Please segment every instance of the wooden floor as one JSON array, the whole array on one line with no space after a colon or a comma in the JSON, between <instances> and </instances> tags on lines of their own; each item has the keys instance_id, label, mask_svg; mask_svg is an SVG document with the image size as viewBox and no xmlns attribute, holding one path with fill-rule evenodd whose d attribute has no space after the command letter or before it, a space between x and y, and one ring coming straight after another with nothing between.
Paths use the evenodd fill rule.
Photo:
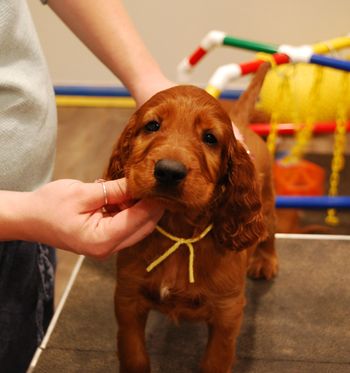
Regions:
<instances>
[{"instance_id":1,"label":"wooden floor","mask_svg":"<svg viewBox=\"0 0 350 373\"><path fill-rule=\"evenodd\" d=\"M72 178L87 182L92 182L101 176L106 166L113 146L119 134L124 127L133 111L132 109L80 108L58 108L58 137L56 163L54 178ZM56 286L56 305L65 287L78 256L58 249L58 264ZM324 211L316 212L305 211L301 215L301 224L324 224ZM341 225L329 232L336 234L350 234L350 212L340 212L341 218ZM345 174L342 177L342 183L341 190L343 194L350 194L350 175L349 158ZM325 166L329 167L329 156L327 162Z\"/></svg>"}]
</instances>

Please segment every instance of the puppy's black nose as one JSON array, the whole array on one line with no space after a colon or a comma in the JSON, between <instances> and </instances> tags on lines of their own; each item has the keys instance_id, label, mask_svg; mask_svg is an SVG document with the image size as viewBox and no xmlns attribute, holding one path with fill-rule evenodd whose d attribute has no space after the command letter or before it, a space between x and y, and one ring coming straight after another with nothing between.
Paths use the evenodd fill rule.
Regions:
<instances>
[{"instance_id":1,"label":"puppy's black nose","mask_svg":"<svg viewBox=\"0 0 350 373\"><path fill-rule=\"evenodd\" d=\"M164 159L157 161L154 170L154 175L157 181L162 184L172 185L177 184L186 177L187 173L187 169L186 169L185 165L180 162L170 159Z\"/></svg>"}]
</instances>

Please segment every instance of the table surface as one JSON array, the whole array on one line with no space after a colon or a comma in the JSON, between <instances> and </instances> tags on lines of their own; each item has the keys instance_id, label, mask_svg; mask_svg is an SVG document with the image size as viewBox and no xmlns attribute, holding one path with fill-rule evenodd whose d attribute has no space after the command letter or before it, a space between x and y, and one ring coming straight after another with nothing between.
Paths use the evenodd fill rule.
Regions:
<instances>
[{"instance_id":1,"label":"table surface","mask_svg":"<svg viewBox=\"0 0 350 373\"><path fill-rule=\"evenodd\" d=\"M273 282L247 280L247 304L237 352L239 360L235 368L234 373L332 373L350 373L350 240L313 240L287 239L277 239L277 246L280 259L280 273ZM113 309L113 296L115 280L114 259L103 263L85 259L51 336L33 371L37 373L102 372L118 372L115 341L116 327ZM175 326L162 315L152 312L148 321L146 332L148 348L152 363L152 372L167 373L187 373L196 371L206 343L206 327L199 323L185 323Z\"/></svg>"}]
</instances>

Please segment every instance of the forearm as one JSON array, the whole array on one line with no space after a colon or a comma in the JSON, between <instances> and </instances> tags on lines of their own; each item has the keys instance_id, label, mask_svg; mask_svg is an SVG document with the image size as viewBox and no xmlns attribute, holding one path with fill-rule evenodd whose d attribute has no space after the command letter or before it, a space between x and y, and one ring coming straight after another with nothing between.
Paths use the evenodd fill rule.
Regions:
<instances>
[{"instance_id":1,"label":"forearm","mask_svg":"<svg viewBox=\"0 0 350 373\"><path fill-rule=\"evenodd\" d=\"M54 230L52 229L55 225L59 226L59 222L64 219L58 219L51 211L57 209L61 202L55 199L56 195L42 197L41 191L25 192L0 191L0 241L7 241L18 240L40 242L54 246L58 246L63 243L60 239L60 236L56 237Z\"/></svg>"},{"instance_id":2,"label":"forearm","mask_svg":"<svg viewBox=\"0 0 350 373\"><path fill-rule=\"evenodd\" d=\"M49 0L48 4L52 9L98 58L125 84L135 99L140 104L157 91L167 88L172 84L165 78L156 62L148 51L131 21L123 5L121 0L105 0L101 1L91 0Z\"/></svg>"},{"instance_id":3,"label":"forearm","mask_svg":"<svg viewBox=\"0 0 350 373\"><path fill-rule=\"evenodd\" d=\"M15 240L31 240L30 232L28 229L28 225L30 225L30 217L31 213L30 198L31 193L27 192L0 191L0 241Z\"/></svg>"}]
</instances>

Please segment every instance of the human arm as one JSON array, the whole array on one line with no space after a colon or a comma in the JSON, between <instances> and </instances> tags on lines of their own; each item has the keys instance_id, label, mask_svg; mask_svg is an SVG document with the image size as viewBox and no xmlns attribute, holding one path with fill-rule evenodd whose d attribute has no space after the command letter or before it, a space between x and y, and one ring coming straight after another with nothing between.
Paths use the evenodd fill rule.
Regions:
<instances>
[{"instance_id":1,"label":"human arm","mask_svg":"<svg viewBox=\"0 0 350 373\"><path fill-rule=\"evenodd\" d=\"M139 106L158 91L168 88L174 84L163 75L160 68L147 49L129 17L121 0L105 0L101 1L91 0L49 0L48 4L51 8L73 32L126 86Z\"/></svg>"},{"instance_id":2,"label":"human arm","mask_svg":"<svg viewBox=\"0 0 350 373\"><path fill-rule=\"evenodd\" d=\"M163 208L156 202L149 200L141 200L129 208L121 207L121 211L108 214L101 209L104 205L104 195L101 183L85 183L75 180L66 179L52 182L33 192L20 192L0 191L0 240L20 240L37 241L77 253L98 258L103 258L119 250L135 243L151 233L163 212ZM126 184L125 179L105 182L109 205L122 206L131 202L126 190Z\"/></svg>"}]
</instances>

